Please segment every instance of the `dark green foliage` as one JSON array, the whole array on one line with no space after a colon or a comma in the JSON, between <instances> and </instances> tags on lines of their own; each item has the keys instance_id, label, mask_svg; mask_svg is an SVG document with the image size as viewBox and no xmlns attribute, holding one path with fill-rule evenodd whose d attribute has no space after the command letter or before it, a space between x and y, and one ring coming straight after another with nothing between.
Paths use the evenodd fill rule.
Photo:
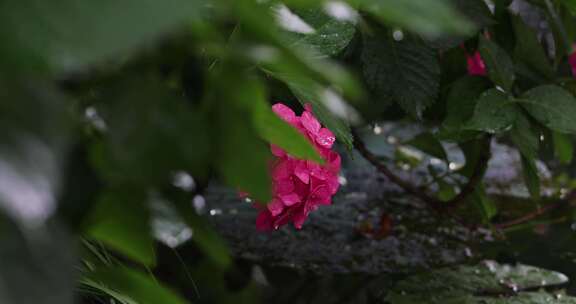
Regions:
<instances>
[{"instance_id":1,"label":"dark green foliage","mask_svg":"<svg viewBox=\"0 0 576 304\"><path fill-rule=\"evenodd\" d=\"M386 105L393 102L399 104L404 111L416 117L420 118L424 110L434 102L438 94L440 71L438 60L434 50L420 39L409 34L398 31L383 30L376 36L365 34L363 38L363 48L362 55L363 73L369 88L378 100L373 101L380 105Z\"/></svg>"},{"instance_id":2,"label":"dark green foliage","mask_svg":"<svg viewBox=\"0 0 576 304\"><path fill-rule=\"evenodd\" d=\"M468 125L468 128L472 129L485 131L491 133L495 133L500 132L508 128L514 124L518 111L515 104L511 103L505 93L502 92L497 89L490 89L481 95L478 100L475 109L474 114Z\"/></svg>"},{"instance_id":3,"label":"dark green foliage","mask_svg":"<svg viewBox=\"0 0 576 304\"><path fill-rule=\"evenodd\" d=\"M513 63L509 55L501 48L497 44L482 36L481 35L479 45L479 51L486 65L488 75L495 85L499 86L507 92L510 92L515 80L515 72Z\"/></svg>"},{"instance_id":4,"label":"dark green foliage","mask_svg":"<svg viewBox=\"0 0 576 304\"><path fill-rule=\"evenodd\" d=\"M191 249L178 273L213 286L207 298L232 303L238 299L253 302L258 298L257 286L233 258L228 246L202 213L203 194L207 186L224 184L234 191L244 191L263 209L272 197L270 144L277 145L296 158L323 163L319 153L303 134L275 115L270 106L279 101L290 105L297 112L310 103L316 117L337 136L336 150L351 152L355 144L352 128L403 120L423 127L399 142L379 136L380 145L397 152L395 162L425 167L430 171L425 185L412 185L421 198L432 197L435 209L449 208L446 214L465 217L487 227L507 217L483 183L492 141L511 143L520 151L526 187L533 202L544 201L543 194L562 192L571 186L547 180L554 191L545 191L538 170L541 161L560 171L573 160L573 135L576 131L576 88L567 60L575 34L574 0L529 2L545 16L552 35L552 42L508 10L509 0L496 0L493 14L483 0L436 0L258 1L254 0L76 1L4 0L0 5L0 237L0 303L5 304L36 303L72 304L75 285L78 298L117 303L192 303L188 292L167 285L182 286L180 276L166 283L165 249L177 254L181 245ZM183 244L161 245L156 225L158 205L173 215L162 220L177 222L188 235ZM487 77L467 75L466 56L479 50L487 69ZM460 149L466 161L460 169L451 157L451 149ZM546 299L542 293L521 293L516 299ZM172 182L178 174L191 180L186 187ZM272 100L272 96L283 96L287 100ZM457 148L445 142L459 143Z\"/></svg>"},{"instance_id":5,"label":"dark green foliage","mask_svg":"<svg viewBox=\"0 0 576 304\"><path fill-rule=\"evenodd\" d=\"M522 97L521 102L523 107L537 120L543 125L555 131L566 133L572 133L576 132L576 121L573 119L576 114L576 98L568 92L558 86L544 85L533 89L525 93Z\"/></svg>"}]
</instances>

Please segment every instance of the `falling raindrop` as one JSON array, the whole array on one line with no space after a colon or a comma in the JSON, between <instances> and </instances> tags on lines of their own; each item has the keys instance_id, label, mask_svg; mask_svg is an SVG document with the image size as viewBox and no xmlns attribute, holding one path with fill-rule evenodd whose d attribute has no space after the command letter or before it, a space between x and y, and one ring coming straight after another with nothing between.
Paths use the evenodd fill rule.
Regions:
<instances>
[{"instance_id":1,"label":"falling raindrop","mask_svg":"<svg viewBox=\"0 0 576 304\"><path fill-rule=\"evenodd\" d=\"M402 30L396 29L398 30L394 30L392 36L393 34L393 39L396 41L402 41L404 38L404 34Z\"/></svg>"},{"instance_id":2,"label":"falling raindrop","mask_svg":"<svg viewBox=\"0 0 576 304\"><path fill-rule=\"evenodd\" d=\"M354 22L358 19L358 14L351 6L346 3L342 1L329 1L324 4L324 11L329 15L333 17L338 20Z\"/></svg>"},{"instance_id":3,"label":"falling raindrop","mask_svg":"<svg viewBox=\"0 0 576 304\"><path fill-rule=\"evenodd\" d=\"M389 136L388 138L387 136L387 140L388 144L394 145L398 143L399 141L397 140L399 139L393 136Z\"/></svg>"},{"instance_id":4,"label":"falling raindrop","mask_svg":"<svg viewBox=\"0 0 576 304\"><path fill-rule=\"evenodd\" d=\"M107 130L107 126L105 122L101 117L95 107L90 106L85 109L85 113L84 114L89 123L93 125L92 126L98 130L103 131Z\"/></svg>"},{"instance_id":5,"label":"falling raindrop","mask_svg":"<svg viewBox=\"0 0 576 304\"><path fill-rule=\"evenodd\" d=\"M173 179L172 182L174 186L186 191L193 191L195 187L195 182L192 176L186 172L180 171L181 172L177 172L173 175Z\"/></svg>"},{"instance_id":6,"label":"falling raindrop","mask_svg":"<svg viewBox=\"0 0 576 304\"><path fill-rule=\"evenodd\" d=\"M346 186L348 182L346 178L347 177L345 177L341 175L339 175L338 178L339 184L343 186Z\"/></svg>"},{"instance_id":7,"label":"falling raindrop","mask_svg":"<svg viewBox=\"0 0 576 304\"><path fill-rule=\"evenodd\" d=\"M288 31L304 34L311 34L315 32L314 28L313 28L290 10L287 6L281 4L274 7L274 10L277 23L283 28Z\"/></svg>"},{"instance_id":8,"label":"falling raindrop","mask_svg":"<svg viewBox=\"0 0 576 304\"><path fill-rule=\"evenodd\" d=\"M215 216L220 215L222 214L222 210L220 209L211 209L209 213L211 216Z\"/></svg>"},{"instance_id":9,"label":"falling raindrop","mask_svg":"<svg viewBox=\"0 0 576 304\"><path fill-rule=\"evenodd\" d=\"M457 163L451 162L450 162L448 166L449 168L449 170L454 171L458 170L458 169L462 168L462 165Z\"/></svg>"},{"instance_id":10,"label":"falling raindrop","mask_svg":"<svg viewBox=\"0 0 576 304\"><path fill-rule=\"evenodd\" d=\"M195 209L198 214L203 214L205 210L206 203L205 198L201 195L195 195L193 199L193 205Z\"/></svg>"},{"instance_id":11,"label":"falling raindrop","mask_svg":"<svg viewBox=\"0 0 576 304\"><path fill-rule=\"evenodd\" d=\"M382 128L377 124L375 124L373 130L374 134L379 135L382 133Z\"/></svg>"}]
</instances>

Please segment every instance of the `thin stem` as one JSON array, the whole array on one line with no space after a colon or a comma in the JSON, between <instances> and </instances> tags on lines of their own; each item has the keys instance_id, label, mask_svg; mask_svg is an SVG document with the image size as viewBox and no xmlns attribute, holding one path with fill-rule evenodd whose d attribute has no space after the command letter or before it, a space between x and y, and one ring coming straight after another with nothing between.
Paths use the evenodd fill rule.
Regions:
<instances>
[{"instance_id":1,"label":"thin stem","mask_svg":"<svg viewBox=\"0 0 576 304\"><path fill-rule=\"evenodd\" d=\"M408 193L418 198L429 205L434 209L439 211L444 210L451 211L464 202L473 193L481 182L489 160L491 155L490 150L491 136L486 136L482 141L482 150L473 173L458 195L449 201L444 202L427 194L419 187L415 186L393 173L390 169L380 162L379 158L370 151L355 130L352 130L354 141L354 145L358 152L376 168L380 172L386 176L391 181L399 186Z\"/></svg>"},{"instance_id":2,"label":"thin stem","mask_svg":"<svg viewBox=\"0 0 576 304\"><path fill-rule=\"evenodd\" d=\"M456 208L466 200L471 194L475 192L477 187L482 181L489 161L491 157L491 136L486 136L482 139L480 155L475 168L467 183L464 186L459 194L451 200L446 203L447 207L451 209Z\"/></svg>"},{"instance_id":3,"label":"thin stem","mask_svg":"<svg viewBox=\"0 0 576 304\"><path fill-rule=\"evenodd\" d=\"M559 34L562 41L567 49L568 53L571 49L571 43L568 37L568 35L563 23L560 17L559 17L553 4L550 0L544 0L547 9L550 16L552 20L555 24L558 29Z\"/></svg>"},{"instance_id":4,"label":"thin stem","mask_svg":"<svg viewBox=\"0 0 576 304\"><path fill-rule=\"evenodd\" d=\"M560 208L566 206L570 206L576 198L576 191L572 191L567 195L565 199L538 209L536 211L532 212L513 220L506 222L494 225L495 228L502 230L509 228L526 223L536 218L549 212Z\"/></svg>"},{"instance_id":5,"label":"thin stem","mask_svg":"<svg viewBox=\"0 0 576 304\"><path fill-rule=\"evenodd\" d=\"M564 205L566 202L560 202L558 203L549 205L539 209L531 213L525 215L519 218L506 222L494 225L495 228L500 229L505 229L525 223L530 221L552 210L554 210Z\"/></svg>"},{"instance_id":6,"label":"thin stem","mask_svg":"<svg viewBox=\"0 0 576 304\"><path fill-rule=\"evenodd\" d=\"M440 209L441 201L435 198L428 195L410 183L404 180L395 174L387 167L381 163L377 156L372 153L367 147L355 130L351 130L354 138L354 146L358 152L380 172L385 175L388 179L399 186L405 191L410 194L418 198L428 204L435 209Z\"/></svg>"}]
</instances>

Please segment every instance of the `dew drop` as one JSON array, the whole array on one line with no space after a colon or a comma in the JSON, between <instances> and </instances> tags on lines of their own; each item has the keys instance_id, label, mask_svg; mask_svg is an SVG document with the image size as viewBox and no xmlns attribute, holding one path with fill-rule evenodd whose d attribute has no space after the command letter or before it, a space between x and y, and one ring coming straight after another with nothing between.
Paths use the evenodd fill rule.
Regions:
<instances>
[{"instance_id":1,"label":"dew drop","mask_svg":"<svg viewBox=\"0 0 576 304\"><path fill-rule=\"evenodd\" d=\"M215 216L220 215L222 214L222 210L220 209L211 209L210 212L209 212L211 216Z\"/></svg>"},{"instance_id":2,"label":"dew drop","mask_svg":"<svg viewBox=\"0 0 576 304\"><path fill-rule=\"evenodd\" d=\"M377 124L375 124L373 130L374 134L379 135L382 133L382 128Z\"/></svg>"},{"instance_id":3,"label":"dew drop","mask_svg":"<svg viewBox=\"0 0 576 304\"><path fill-rule=\"evenodd\" d=\"M398 30L394 30L392 36L393 34L393 39L396 41L402 41L404 38L404 34L402 30L396 29Z\"/></svg>"},{"instance_id":4,"label":"dew drop","mask_svg":"<svg viewBox=\"0 0 576 304\"><path fill-rule=\"evenodd\" d=\"M205 210L206 203L205 198L201 195L197 195L193 197L192 203L195 209L198 214L203 214Z\"/></svg>"}]
</instances>

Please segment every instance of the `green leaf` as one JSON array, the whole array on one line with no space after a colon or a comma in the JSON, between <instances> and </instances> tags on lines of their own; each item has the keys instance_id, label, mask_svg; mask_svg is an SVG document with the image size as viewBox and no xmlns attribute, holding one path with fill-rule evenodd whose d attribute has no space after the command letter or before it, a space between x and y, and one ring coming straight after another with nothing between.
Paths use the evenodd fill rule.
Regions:
<instances>
[{"instance_id":1,"label":"green leaf","mask_svg":"<svg viewBox=\"0 0 576 304\"><path fill-rule=\"evenodd\" d=\"M247 122L243 117L251 114L245 112L229 109L220 114L220 131L218 134L218 157L217 166L220 172L228 184L238 187L239 189L248 193L255 199L260 202L268 202L271 198L271 180L268 171L268 160L272 158L269 149L264 142L259 139L251 123Z\"/></svg>"},{"instance_id":2,"label":"green leaf","mask_svg":"<svg viewBox=\"0 0 576 304\"><path fill-rule=\"evenodd\" d=\"M296 14L305 22L313 28L314 32L306 34L287 33L288 38L288 42L292 47L299 48L311 48L321 56L332 56L337 55L346 48L354 36L356 31L355 24L350 22L337 20L327 15L318 9L296 10Z\"/></svg>"},{"instance_id":3,"label":"green leaf","mask_svg":"<svg viewBox=\"0 0 576 304\"><path fill-rule=\"evenodd\" d=\"M347 70L333 61L328 60L309 48L300 48L287 44L285 33L279 30L273 17L268 4L251 1L233 1L233 7L242 23L242 33L247 33L249 41L257 37L260 41L256 47L268 46L274 56L252 56L255 63L270 73L278 73L297 78L308 78L319 83L333 88L350 100L358 100L363 94L362 87L355 77ZM239 46L245 48L245 43Z\"/></svg>"},{"instance_id":4,"label":"green leaf","mask_svg":"<svg viewBox=\"0 0 576 304\"><path fill-rule=\"evenodd\" d=\"M562 304L576 304L576 297L571 297L573 296L563 294L562 292L558 293L548 293L544 291L540 291L536 292L523 292L519 293L513 297L509 298L509 297L496 298L486 297L479 297L469 304L528 304L539 303Z\"/></svg>"},{"instance_id":5,"label":"green leaf","mask_svg":"<svg viewBox=\"0 0 576 304\"><path fill-rule=\"evenodd\" d=\"M473 116L479 96L489 88L492 84L484 77L466 76L459 79L451 85L446 101L447 114L442 126L442 133L451 132L459 132ZM458 136L447 136L453 138Z\"/></svg>"},{"instance_id":6,"label":"green leaf","mask_svg":"<svg viewBox=\"0 0 576 304\"><path fill-rule=\"evenodd\" d=\"M477 29L481 29L486 27L495 23L492 13L489 8L485 1L481 0L452 0L454 7L464 16L475 24Z\"/></svg>"},{"instance_id":7,"label":"green leaf","mask_svg":"<svg viewBox=\"0 0 576 304\"><path fill-rule=\"evenodd\" d=\"M435 101L439 88L440 68L436 51L425 44L419 39L405 33L402 40L396 41L390 31L382 31L373 36L365 34L363 38L364 44L361 56L363 74L368 87L378 99L379 103L386 105L390 102L397 102L404 111L419 119L423 111Z\"/></svg>"},{"instance_id":8,"label":"green leaf","mask_svg":"<svg viewBox=\"0 0 576 304\"><path fill-rule=\"evenodd\" d=\"M539 201L541 197L540 180L535 162L535 160L522 155L522 161L523 175L524 181L533 200L535 201Z\"/></svg>"},{"instance_id":9,"label":"green leaf","mask_svg":"<svg viewBox=\"0 0 576 304\"><path fill-rule=\"evenodd\" d=\"M535 88L524 93L519 101L522 105L530 114L533 117L542 124L553 130L563 133L576 133L576 120L573 118L576 117L576 99L568 92L558 86L550 85L543 85Z\"/></svg>"},{"instance_id":10,"label":"green leaf","mask_svg":"<svg viewBox=\"0 0 576 304\"><path fill-rule=\"evenodd\" d=\"M6 1L0 7L0 36L7 49L3 49L1 63L12 66L15 60L19 66L27 66L27 58L32 57L38 61L38 65L28 67L35 69L44 66L51 67L53 71L77 69L83 66L102 62L106 59L114 59L118 56L130 55L133 51L163 34L172 31L179 26L185 26L186 22L203 15L204 5L203 1L169 0L160 2L152 0L127 0L123 1L105 0L95 2L87 1L62 0L47 6L40 0ZM29 20L24 25L21 20Z\"/></svg>"},{"instance_id":11,"label":"green leaf","mask_svg":"<svg viewBox=\"0 0 576 304\"><path fill-rule=\"evenodd\" d=\"M509 93L515 81L514 65L509 55L495 43L482 36L480 36L479 48L478 49L486 65L489 78L497 85Z\"/></svg>"},{"instance_id":12,"label":"green leaf","mask_svg":"<svg viewBox=\"0 0 576 304\"><path fill-rule=\"evenodd\" d=\"M484 223L489 223L494 216L499 212L495 204L487 195L483 185L479 185L471 196L470 199L480 212L482 216Z\"/></svg>"},{"instance_id":13,"label":"green leaf","mask_svg":"<svg viewBox=\"0 0 576 304\"><path fill-rule=\"evenodd\" d=\"M325 127L331 130L335 135L337 139L341 142L350 150L353 148L353 138L348 123L342 119L335 116L328 108L325 93L327 89L317 82L309 78L303 77L297 77L291 74L268 71L272 76L286 83L302 105L311 104L315 115Z\"/></svg>"},{"instance_id":14,"label":"green leaf","mask_svg":"<svg viewBox=\"0 0 576 304\"><path fill-rule=\"evenodd\" d=\"M265 203L271 201L271 180L269 172L269 162L272 156L268 145L260 137L253 120L256 103L253 102L263 98L258 82L241 70L230 67L226 67L214 73L214 78L210 84L210 99L208 104L211 108L213 125L215 130L216 151L215 160L216 167L220 174L229 185L248 193L258 202Z\"/></svg>"},{"instance_id":15,"label":"green leaf","mask_svg":"<svg viewBox=\"0 0 576 304\"><path fill-rule=\"evenodd\" d=\"M490 89L481 95L477 102L473 117L472 118L467 127L471 129L484 131L490 133L498 133L510 127L515 121L518 111L513 103L509 101L505 93L502 92L497 89Z\"/></svg>"},{"instance_id":16,"label":"green leaf","mask_svg":"<svg viewBox=\"0 0 576 304\"><path fill-rule=\"evenodd\" d=\"M139 262L147 266L154 266L156 258L154 248L154 243L149 222L150 216L145 196L140 194L122 190L113 190L102 195L91 214L88 222L87 233L90 237L96 240L101 241L110 247Z\"/></svg>"},{"instance_id":17,"label":"green leaf","mask_svg":"<svg viewBox=\"0 0 576 304\"><path fill-rule=\"evenodd\" d=\"M520 264L510 265L500 264L490 259L476 265L465 265L443 268L414 275L398 282L387 294L385 299L387 303L396 304L506 304L552 303L563 304L576 303L573 298L567 296L557 297L551 294L524 292L510 294L509 284L520 290L534 290L549 286L559 285L568 282L568 277L564 274L532 266ZM489 296L477 296L479 295L491 295Z\"/></svg>"},{"instance_id":18,"label":"green leaf","mask_svg":"<svg viewBox=\"0 0 576 304\"><path fill-rule=\"evenodd\" d=\"M553 137L554 147L555 154L561 163L566 165L571 163L574 155L574 147L570 136L556 132L552 132Z\"/></svg>"},{"instance_id":19,"label":"green leaf","mask_svg":"<svg viewBox=\"0 0 576 304\"><path fill-rule=\"evenodd\" d=\"M512 141L522 154L526 157L530 159L536 159L540 141L539 140L540 136L539 131L535 128L524 114L518 114L514 126L510 132L510 137Z\"/></svg>"},{"instance_id":20,"label":"green leaf","mask_svg":"<svg viewBox=\"0 0 576 304\"><path fill-rule=\"evenodd\" d=\"M154 279L149 276L128 268L104 268L85 274L81 280L82 283L86 285L101 291L115 298L123 303L154 304L162 303L163 304L184 304L189 303L181 297L166 287L162 286Z\"/></svg>"},{"instance_id":21,"label":"green leaf","mask_svg":"<svg viewBox=\"0 0 576 304\"><path fill-rule=\"evenodd\" d=\"M437 180L438 188L439 186L438 193L438 198L441 200L446 202L454 198L457 194L454 186L445 181L445 180L441 178Z\"/></svg>"},{"instance_id":22,"label":"green leaf","mask_svg":"<svg viewBox=\"0 0 576 304\"><path fill-rule=\"evenodd\" d=\"M151 77L128 75L123 78L100 85L97 111L112 132L104 132L103 139L99 146L94 147L94 161L101 176L115 183L124 183L148 185L164 181L175 170L187 170L197 177L204 177L208 175L212 146L208 119L204 114L187 106L185 98L171 91L162 81Z\"/></svg>"},{"instance_id":23,"label":"green leaf","mask_svg":"<svg viewBox=\"0 0 576 304\"><path fill-rule=\"evenodd\" d=\"M428 2L419 0L404 0L400 1L394 0L358 0L361 9L370 13L378 18L385 23L405 28L412 31L428 36L437 36L441 34L465 34L470 33L473 29L473 25L455 10L449 1L441 0L436 0L432 2Z\"/></svg>"},{"instance_id":24,"label":"green leaf","mask_svg":"<svg viewBox=\"0 0 576 304\"><path fill-rule=\"evenodd\" d=\"M514 50L514 57L517 63L522 64L539 73L544 77L548 79L553 78L555 73L537 36L535 31L529 27L522 19L519 15L512 15L511 17L516 38L516 42Z\"/></svg>"},{"instance_id":25,"label":"green leaf","mask_svg":"<svg viewBox=\"0 0 576 304\"><path fill-rule=\"evenodd\" d=\"M562 3L570 10L572 14L576 16L576 0L561 0Z\"/></svg>"},{"instance_id":26,"label":"green leaf","mask_svg":"<svg viewBox=\"0 0 576 304\"><path fill-rule=\"evenodd\" d=\"M465 34L451 34L443 35L438 38L430 39L430 41L434 48L442 50L447 50L456 47L473 36L477 34L479 30L492 25L495 23L492 13L484 0L448 0L453 5L457 12L463 16L473 24L475 30L470 31Z\"/></svg>"},{"instance_id":27,"label":"green leaf","mask_svg":"<svg viewBox=\"0 0 576 304\"><path fill-rule=\"evenodd\" d=\"M439 159L446 160L447 156L446 152L440 141L431 133L425 132L427 133L422 133L413 138L405 143L405 144L416 148L421 151L426 153Z\"/></svg>"},{"instance_id":28,"label":"green leaf","mask_svg":"<svg viewBox=\"0 0 576 304\"><path fill-rule=\"evenodd\" d=\"M182 219L193 231L193 240L198 246L205 253L208 258L222 269L227 269L232 262L229 250L225 242L211 226L207 221L197 214L191 204L184 202L173 202L173 205Z\"/></svg>"},{"instance_id":29,"label":"green leaf","mask_svg":"<svg viewBox=\"0 0 576 304\"><path fill-rule=\"evenodd\" d=\"M271 143L280 147L293 156L302 159L313 160L319 163L323 163L323 160L314 147L307 138L286 122L277 116L271 109L264 92L264 88L258 83L254 81L242 85L246 91L250 86L252 91L250 99L243 101L251 103L253 115L253 120L255 128L262 138Z\"/></svg>"}]
</instances>

